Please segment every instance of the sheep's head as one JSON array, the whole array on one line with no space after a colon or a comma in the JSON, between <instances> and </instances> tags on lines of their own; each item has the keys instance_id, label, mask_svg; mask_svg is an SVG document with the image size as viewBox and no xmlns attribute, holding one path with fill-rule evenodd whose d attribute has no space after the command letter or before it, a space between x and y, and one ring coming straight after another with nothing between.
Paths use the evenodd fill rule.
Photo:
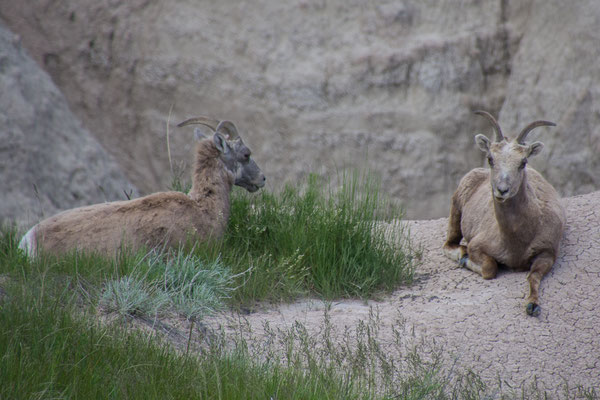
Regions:
<instances>
[{"instance_id":1,"label":"sheep's head","mask_svg":"<svg viewBox=\"0 0 600 400\"><path fill-rule=\"evenodd\" d=\"M244 143L242 139L239 135L236 126L230 121L220 121L205 117L196 117L184 121L177 126L180 127L195 124L205 125L215 131L212 138L217 149L220 153L220 158L226 167L235 176L235 185L242 187L250 192L254 192L263 187L265 184L266 179L261 170L251 156L251 151ZM198 130L196 130L196 135L199 139L205 136Z\"/></svg>"},{"instance_id":2,"label":"sheep's head","mask_svg":"<svg viewBox=\"0 0 600 400\"><path fill-rule=\"evenodd\" d=\"M503 135L499 125L492 115L484 111L476 111L477 114L484 116L489 119L493 126L496 134L496 139L493 143L485 136L481 134L475 135L475 140L479 148L487 154L487 158L490 169L490 180L492 188L492 193L496 201L503 202L511 198L517 194L525 176L526 167L528 158L541 152L544 143L536 142L529 144L524 143L525 138L530 131L539 126L555 126L554 123L547 121L535 121L526 126L515 139L508 141Z\"/></svg>"}]
</instances>

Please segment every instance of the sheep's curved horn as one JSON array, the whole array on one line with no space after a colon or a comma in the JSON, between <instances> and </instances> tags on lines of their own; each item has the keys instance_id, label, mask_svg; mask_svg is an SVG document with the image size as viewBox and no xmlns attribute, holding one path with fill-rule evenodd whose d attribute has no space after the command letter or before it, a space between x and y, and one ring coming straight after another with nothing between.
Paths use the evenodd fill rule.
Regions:
<instances>
[{"instance_id":1,"label":"sheep's curved horn","mask_svg":"<svg viewBox=\"0 0 600 400\"><path fill-rule=\"evenodd\" d=\"M219 122L215 130L215 132L217 132L221 130L224 130L228 135L229 140L231 140L239 137L239 134L235 125L230 121L225 120L220 122Z\"/></svg>"},{"instance_id":2,"label":"sheep's curved horn","mask_svg":"<svg viewBox=\"0 0 600 400\"><path fill-rule=\"evenodd\" d=\"M191 118L186 120L182 122L177 125L178 127L182 127L195 124L199 124L204 125L210 128L214 131L216 131L220 121L207 117L200 116L200 117Z\"/></svg>"},{"instance_id":3,"label":"sheep's curved horn","mask_svg":"<svg viewBox=\"0 0 600 400\"><path fill-rule=\"evenodd\" d=\"M543 126L556 126L556 124L549 121L539 120L534 122L533 122L528 125L521 131L516 140L518 144L524 144L524 142L525 138L530 131L538 127Z\"/></svg>"},{"instance_id":4,"label":"sheep's curved horn","mask_svg":"<svg viewBox=\"0 0 600 400\"><path fill-rule=\"evenodd\" d=\"M505 139L503 135L500 127L498 123L494 117L489 113L485 111L481 110L477 110L473 113L486 117L492 124L494 128L496 136L496 141L499 142Z\"/></svg>"}]
</instances>

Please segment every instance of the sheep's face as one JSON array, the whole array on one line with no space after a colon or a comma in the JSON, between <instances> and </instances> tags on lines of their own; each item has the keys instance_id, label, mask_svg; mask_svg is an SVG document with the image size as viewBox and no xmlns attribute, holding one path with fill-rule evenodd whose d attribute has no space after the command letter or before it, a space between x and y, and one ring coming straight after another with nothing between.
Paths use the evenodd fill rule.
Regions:
<instances>
[{"instance_id":1,"label":"sheep's face","mask_svg":"<svg viewBox=\"0 0 600 400\"><path fill-rule=\"evenodd\" d=\"M203 125L208 127L213 130L214 134L212 138L215 146L219 153L219 157L229 174L233 176L235 185L242 187L253 193L265 185L266 178L256 163L251 157L251 151L243 142L234 123L227 120L220 121L204 116L200 116L185 120L176 126L181 127L191 125ZM195 133L197 140L202 140L208 137L197 127Z\"/></svg>"},{"instance_id":2,"label":"sheep's face","mask_svg":"<svg viewBox=\"0 0 600 400\"><path fill-rule=\"evenodd\" d=\"M539 153L543 148L543 144L539 142L528 144L520 144L515 140L508 142L505 140L491 143L489 139L483 135L476 135L476 142L481 150L487 154L487 161L490 167L490 181L494 198L497 202L503 202L513 197L518 193L526 173L526 168L528 157Z\"/></svg>"},{"instance_id":3,"label":"sheep's face","mask_svg":"<svg viewBox=\"0 0 600 400\"><path fill-rule=\"evenodd\" d=\"M232 140L226 140L220 133L215 133L214 138L217 148L221 153L221 159L227 168L235 176L235 185L242 187L250 192L254 192L261 188L265 185L266 178L259 167L251 156L251 151L244 143L240 137Z\"/></svg>"}]
</instances>

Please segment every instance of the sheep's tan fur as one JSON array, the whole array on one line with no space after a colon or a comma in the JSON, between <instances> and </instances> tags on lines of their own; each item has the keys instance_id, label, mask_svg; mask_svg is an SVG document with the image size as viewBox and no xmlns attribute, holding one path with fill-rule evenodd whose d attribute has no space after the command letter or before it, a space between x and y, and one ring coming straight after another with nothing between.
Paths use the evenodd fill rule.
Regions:
<instances>
[{"instance_id":1,"label":"sheep's tan fur","mask_svg":"<svg viewBox=\"0 0 600 400\"><path fill-rule=\"evenodd\" d=\"M230 192L236 180L234 172L225 167L215 141L211 138L199 141L196 148L196 156L192 187L188 195L175 191L155 193L141 198L86 206L65 211L40 222L24 237L20 246L27 249L30 255L35 255L37 248L51 254L59 254L74 250L80 250L99 253L110 256L116 255L125 248L134 251L143 248L149 249L184 245L188 240L201 241L222 236L226 227L230 210ZM256 166L259 173L257 190L264 183L264 176Z\"/></svg>"},{"instance_id":2,"label":"sheep's tan fur","mask_svg":"<svg viewBox=\"0 0 600 400\"><path fill-rule=\"evenodd\" d=\"M541 143L537 142L527 146L522 142L524 134L509 143L501 134L495 143L489 144L488 154L492 169L476 168L463 177L452 198L447 237L443 250L447 256L488 279L496 277L499 264L515 270L529 270L528 278L530 289L526 310L531 315L539 314L539 286L543 277L552 267L557 257L566 219L564 209L556 190L534 169L525 167L527 157L541 151ZM464 236L467 246L460 244ZM494 161L503 166L494 166ZM498 171L502 167L508 171Z\"/></svg>"}]
</instances>

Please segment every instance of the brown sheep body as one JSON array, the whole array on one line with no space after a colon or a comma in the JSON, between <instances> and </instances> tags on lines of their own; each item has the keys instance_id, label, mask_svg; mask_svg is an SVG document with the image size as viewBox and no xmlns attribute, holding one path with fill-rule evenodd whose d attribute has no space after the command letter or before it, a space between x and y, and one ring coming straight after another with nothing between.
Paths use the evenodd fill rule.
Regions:
<instances>
[{"instance_id":1,"label":"brown sheep body","mask_svg":"<svg viewBox=\"0 0 600 400\"><path fill-rule=\"evenodd\" d=\"M196 146L195 165L189 194L174 191L154 193L137 199L105 203L81 207L65 211L43 220L29 230L18 245L32 257L40 250L52 254L60 254L75 250L91 252L114 256L124 249L133 250L183 246L188 240L201 241L222 236L228 222L230 207L230 192L234 184L244 187L249 191L255 191L264 185L265 177L250 156L250 151L237 135L237 130L231 122L225 121L221 122L202 117L184 121L180 126L197 123L209 126L216 131L211 138L199 140ZM223 134L230 135L229 141Z\"/></svg>"},{"instance_id":2,"label":"brown sheep body","mask_svg":"<svg viewBox=\"0 0 600 400\"><path fill-rule=\"evenodd\" d=\"M462 178L452 198L447 237L444 247L444 254L487 279L495 278L499 264L514 270L529 270L528 278L530 289L526 309L528 315L539 315L541 309L539 305L539 287L542 279L551 269L556 259L566 220L564 208L556 191L538 172L531 168L526 168L527 158L540 152L544 146L538 141L528 145L524 143L525 135L535 127L555 124L545 121L537 121L529 125L512 141L506 140L494 118L489 113L477 112L490 119L495 128L497 137L493 143L483 135L476 135L476 141L482 151L486 152L491 169L475 168ZM463 236L467 245L460 244Z\"/></svg>"}]
</instances>

